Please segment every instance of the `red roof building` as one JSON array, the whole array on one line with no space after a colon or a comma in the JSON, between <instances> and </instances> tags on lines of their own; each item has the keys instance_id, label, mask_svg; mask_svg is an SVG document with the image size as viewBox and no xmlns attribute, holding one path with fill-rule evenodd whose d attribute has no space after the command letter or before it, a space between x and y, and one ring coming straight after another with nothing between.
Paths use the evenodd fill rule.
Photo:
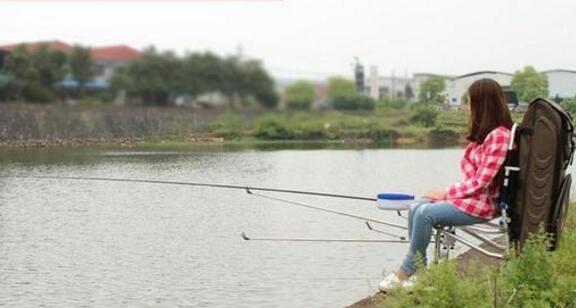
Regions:
<instances>
[{"instance_id":1,"label":"red roof building","mask_svg":"<svg viewBox=\"0 0 576 308\"><path fill-rule=\"evenodd\" d=\"M143 54L138 50L126 45L112 45L114 46L90 47L90 52L96 68L96 74L92 81L88 82L85 86L89 88L98 89L105 89L109 86L108 81L116 69L141 58ZM72 52L74 46L58 40L45 41L11 44L0 46L0 68L2 68L6 56L19 46L23 46L29 51L37 50L41 46L47 46L48 49L68 53ZM74 88L78 86L77 82L68 77L62 81L62 86L69 88Z\"/></svg>"},{"instance_id":2,"label":"red roof building","mask_svg":"<svg viewBox=\"0 0 576 308\"><path fill-rule=\"evenodd\" d=\"M92 47L91 50L92 59L96 61L117 62L130 62L139 59L142 55L141 51L126 45L112 45L114 46ZM27 49L32 51L37 49L41 46L46 46L51 50L55 50L65 52L67 53L72 51L74 46L61 41L54 40L52 41L44 41L24 43L11 44L0 46L0 51L8 52L9 53L19 46L23 46Z\"/></svg>"},{"instance_id":3,"label":"red roof building","mask_svg":"<svg viewBox=\"0 0 576 308\"><path fill-rule=\"evenodd\" d=\"M115 46L96 47L92 48L91 51L92 58L97 61L122 62L130 62L141 58L142 54L140 51L128 46L124 45L113 45Z\"/></svg>"},{"instance_id":4,"label":"red roof building","mask_svg":"<svg viewBox=\"0 0 576 308\"><path fill-rule=\"evenodd\" d=\"M43 45L48 47L48 49L66 52L70 52L73 48L72 46L66 43L56 40L51 41L44 41L24 43L11 44L0 46L0 50L7 52L10 52L19 46L24 46L28 50L32 51L37 49Z\"/></svg>"}]
</instances>

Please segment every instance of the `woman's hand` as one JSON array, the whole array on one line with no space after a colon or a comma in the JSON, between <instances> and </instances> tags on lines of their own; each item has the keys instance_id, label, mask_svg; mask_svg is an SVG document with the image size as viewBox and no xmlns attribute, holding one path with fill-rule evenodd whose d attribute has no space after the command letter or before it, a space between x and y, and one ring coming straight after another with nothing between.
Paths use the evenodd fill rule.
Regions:
<instances>
[{"instance_id":1,"label":"woman's hand","mask_svg":"<svg viewBox=\"0 0 576 308\"><path fill-rule=\"evenodd\" d=\"M446 198L446 194L445 189L435 187L437 188L432 188L427 190L424 194L423 196L426 198L433 200L445 200Z\"/></svg>"}]
</instances>

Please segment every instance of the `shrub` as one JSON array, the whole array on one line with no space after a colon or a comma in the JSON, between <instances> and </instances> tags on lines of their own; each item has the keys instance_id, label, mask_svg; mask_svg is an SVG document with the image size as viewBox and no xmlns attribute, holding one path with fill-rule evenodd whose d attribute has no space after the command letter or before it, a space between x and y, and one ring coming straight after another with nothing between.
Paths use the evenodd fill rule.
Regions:
<instances>
[{"instance_id":1,"label":"shrub","mask_svg":"<svg viewBox=\"0 0 576 308\"><path fill-rule=\"evenodd\" d=\"M379 104L380 105L385 108L398 109L405 109L408 104L407 100L403 98L390 98L389 96L385 96L380 99Z\"/></svg>"},{"instance_id":2,"label":"shrub","mask_svg":"<svg viewBox=\"0 0 576 308\"><path fill-rule=\"evenodd\" d=\"M434 266L420 273L412 295L400 290L390 297L385 298L386 302L380 304L387 307L543 307L573 307L576 302L576 252L573 248L576 243L576 230L573 229L576 221L576 214L571 212L557 250L553 252L548 250L550 238L542 232L533 236L525 243L522 253L512 253L509 260L499 268L494 269L486 267L469 268L469 274L458 272L455 260L450 260Z\"/></svg>"},{"instance_id":3,"label":"shrub","mask_svg":"<svg viewBox=\"0 0 576 308\"><path fill-rule=\"evenodd\" d=\"M266 92L259 93L256 95L256 99L260 104L261 105L266 108L272 109L277 107L279 102L279 98L277 93L273 91L264 91Z\"/></svg>"},{"instance_id":4,"label":"shrub","mask_svg":"<svg viewBox=\"0 0 576 308\"><path fill-rule=\"evenodd\" d=\"M439 114L438 110L432 106L429 106L420 104L413 107L412 114L410 120L413 122L425 127L431 127L435 125Z\"/></svg>"},{"instance_id":5,"label":"shrub","mask_svg":"<svg viewBox=\"0 0 576 308\"><path fill-rule=\"evenodd\" d=\"M554 269L552 254L548 249L548 238L542 233L531 238L523 248L521 256L513 258L507 262L503 272L504 282L509 291L515 291L515 295L510 301L511 305L517 307L550 307L557 306L553 290L557 288L558 279Z\"/></svg>"},{"instance_id":6,"label":"shrub","mask_svg":"<svg viewBox=\"0 0 576 308\"><path fill-rule=\"evenodd\" d=\"M377 142L387 142L395 139L398 138L399 134L396 130L392 129L378 128L373 128L375 129L370 129L368 133L370 139Z\"/></svg>"},{"instance_id":7,"label":"shrub","mask_svg":"<svg viewBox=\"0 0 576 308\"><path fill-rule=\"evenodd\" d=\"M354 96L348 97L341 96L343 97L337 97L332 100L332 104L334 109L341 110L373 110L376 104L375 100L370 97L358 95Z\"/></svg>"},{"instance_id":8,"label":"shrub","mask_svg":"<svg viewBox=\"0 0 576 308\"><path fill-rule=\"evenodd\" d=\"M562 104L566 111L572 114L576 114L576 98L573 99L565 100Z\"/></svg>"},{"instance_id":9,"label":"shrub","mask_svg":"<svg viewBox=\"0 0 576 308\"><path fill-rule=\"evenodd\" d=\"M311 106L315 97L315 93L314 88L309 82L303 81L298 81L287 88L285 93L286 99L286 104L287 108L295 110L308 110Z\"/></svg>"},{"instance_id":10,"label":"shrub","mask_svg":"<svg viewBox=\"0 0 576 308\"><path fill-rule=\"evenodd\" d=\"M438 127L436 127L430 131L430 135L432 138L446 140L454 140L458 139L458 132L448 128Z\"/></svg>"},{"instance_id":11,"label":"shrub","mask_svg":"<svg viewBox=\"0 0 576 308\"><path fill-rule=\"evenodd\" d=\"M263 120L257 124L256 130L254 135L258 138L268 140L283 140L294 139L294 135L292 131L281 121L275 118L269 118Z\"/></svg>"},{"instance_id":12,"label":"shrub","mask_svg":"<svg viewBox=\"0 0 576 308\"><path fill-rule=\"evenodd\" d=\"M331 77L328 81L328 95L330 99L334 99L340 97L352 97L356 95L357 91L354 81L347 79L343 77Z\"/></svg>"},{"instance_id":13,"label":"shrub","mask_svg":"<svg viewBox=\"0 0 576 308\"><path fill-rule=\"evenodd\" d=\"M478 284L478 281L471 281L458 272L455 261L448 261L432 267L418 276L418 281L413 291L412 295L399 296L399 300L394 303L396 307L487 307L481 304L484 300L485 293L481 292L488 288L487 284Z\"/></svg>"},{"instance_id":14,"label":"shrub","mask_svg":"<svg viewBox=\"0 0 576 308\"><path fill-rule=\"evenodd\" d=\"M241 118L237 114L233 112L228 110L228 111L221 113L209 126L210 131L224 138L228 139L232 139L240 137L243 127Z\"/></svg>"}]
</instances>

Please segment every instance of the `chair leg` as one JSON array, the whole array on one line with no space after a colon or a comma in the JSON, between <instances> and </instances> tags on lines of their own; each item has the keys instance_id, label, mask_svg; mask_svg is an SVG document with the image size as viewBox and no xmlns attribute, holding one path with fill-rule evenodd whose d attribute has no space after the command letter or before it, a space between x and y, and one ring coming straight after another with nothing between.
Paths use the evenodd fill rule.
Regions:
<instances>
[{"instance_id":1,"label":"chair leg","mask_svg":"<svg viewBox=\"0 0 576 308\"><path fill-rule=\"evenodd\" d=\"M434 256L433 264L438 264L440 258L441 252L441 233L439 229L436 229L435 236Z\"/></svg>"}]
</instances>

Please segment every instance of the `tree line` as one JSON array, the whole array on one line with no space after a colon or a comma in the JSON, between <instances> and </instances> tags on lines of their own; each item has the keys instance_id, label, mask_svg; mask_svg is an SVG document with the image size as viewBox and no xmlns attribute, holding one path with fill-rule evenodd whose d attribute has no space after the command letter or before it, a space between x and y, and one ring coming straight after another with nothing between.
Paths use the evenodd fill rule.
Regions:
<instances>
[{"instance_id":1,"label":"tree line","mask_svg":"<svg viewBox=\"0 0 576 308\"><path fill-rule=\"evenodd\" d=\"M74 46L70 54L62 51L50 49L48 45L41 45L32 50L23 45L19 45L5 57L3 65L0 71L0 100L7 101L51 102L56 100L63 95L65 91L60 83L66 78L74 80L78 83L78 90L82 91L84 85L94 77L95 72L89 49L80 45Z\"/></svg>"},{"instance_id":2,"label":"tree line","mask_svg":"<svg viewBox=\"0 0 576 308\"><path fill-rule=\"evenodd\" d=\"M129 100L141 105L172 105L178 97L185 97L193 101L205 94L218 93L222 95L231 107L240 107L252 104L273 108L278 105L279 99L273 79L259 61L232 56L223 57L209 52L195 52L179 56L170 51L157 51L153 46L143 52L143 57L116 69L109 81L110 88L104 91L111 97L122 91L126 91ZM68 53L51 49L46 45L40 45L32 50L21 44L8 53L0 70L0 101L53 102L71 97L76 98L86 95L86 86L96 75L96 66L88 47L77 45ZM342 77L333 77L328 80L327 88L329 105L338 110L372 110L378 105L401 109L407 105L407 101L416 96L416 108L439 106L445 102L445 79L439 76L427 78L420 86L419 94L414 95L413 90L407 86L403 96L384 96L379 102L358 92L354 82ZM545 75L539 73L531 65L515 72L510 85L521 101L527 102L537 96L548 97L548 82ZM287 109L310 110L317 97L315 87L308 81L298 81L286 88L284 98ZM63 86L62 80L70 80L75 82L75 86L67 88Z\"/></svg>"},{"instance_id":3,"label":"tree line","mask_svg":"<svg viewBox=\"0 0 576 308\"><path fill-rule=\"evenodd\" d=\"M103 91L113 97L120 91L126 91L130 101L145 105L169 105L174 103L177 97L184 96L193 100L204 94L219 93L225 96L231 106L240 106L252 103L271 108L279 104L273 79L258 60L242 59L234 56L222 57L209 52L191 53L181 56L169 51L159 52L153 46L144 51L142 58L115 69L109 81L110 88ZM52 102L72 97L81 97L95 93L86 93L86 85L96 76L96 65L91 56L90 49L82 46L75 46L70 53L51 49L45 44L32 49L22 45L8 53L0 71L0 101ZM63 80L76 81L73 89L64 87Z\"/></svg>"},{"instance_id":4,"label":"tree line","mask_svg":"<svg viewBox=\"0 0 576 308\"><path fill-rule=\"evenodd\" d=\"M128 94L139 99L142 104L149 105L168 105L174 102L175 97L184 95L193 99L208 93L219 93L225 96L229 104L234 107L240 107L254 102L265 107L272 108L278 105L278 97L275 91L273 79L263 67L260 61L249 59L242 59L236 56L222 57L209 52L199 53L190 53L180 57L169 51L159 52L154 48L148 48L142 58L116 70L110 80L112 91L126 90Z\"/></svg>"}]
</instances>

